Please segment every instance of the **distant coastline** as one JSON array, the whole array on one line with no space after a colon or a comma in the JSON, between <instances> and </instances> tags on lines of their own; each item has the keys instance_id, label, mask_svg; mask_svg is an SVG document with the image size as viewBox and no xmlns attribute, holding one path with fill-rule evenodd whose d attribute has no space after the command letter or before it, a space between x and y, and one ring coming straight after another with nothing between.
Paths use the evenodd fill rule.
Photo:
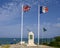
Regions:
<instances>
[{"instance_id":1,"label":"distant coastline","mask_svg":"<svg viewBox=\"0 0 60 48\"><path fill-rule=\"evenodd\" d=\"M3 44L15 44L21 41L21 38L0 38L0 45ZM48 43L52 41L54 39L52 38L40 38L40 45L42 43L46 43L47 42ZM28 38L23 38L23 42L24 40L27 44L28 41ZM38 41L38 38L36 38L34 39L35 43L36 45Z\"/></svg>"}]
</instances>

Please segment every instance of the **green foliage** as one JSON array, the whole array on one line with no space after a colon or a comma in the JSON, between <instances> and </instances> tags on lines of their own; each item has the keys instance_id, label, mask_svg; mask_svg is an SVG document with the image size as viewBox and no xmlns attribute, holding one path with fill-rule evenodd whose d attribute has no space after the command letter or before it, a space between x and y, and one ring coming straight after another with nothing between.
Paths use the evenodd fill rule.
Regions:
<instances>
[{"instance_id":1,"label":"green foliage","mask_svg":"<svg viewBox=\"0 0 60 48\"><path fill-rule=\"evenodd\" d=\"M60 36L56 36L58 37L55 37L53 41L50 42L49 46L60 47Z\"/></svg>"},{"instance_id":2,"label":"green foliage","mask_svg":"<svg viewBox=\"0 0 60 48\"><path fill-rule=\"evenodd\" d=\"M48 45L48 43L42 43L42 45Z\"/></svg>"},{"instance_id":3,"label":"green foliage","mask_svg":"<svg viewBox=\"0 0 60 48\"><path fill-rule=\"evenodd\" d=\"M55 41L60 42L60 36L56 36L58 37L55 37Z\"/></svg>"}]
</instances>

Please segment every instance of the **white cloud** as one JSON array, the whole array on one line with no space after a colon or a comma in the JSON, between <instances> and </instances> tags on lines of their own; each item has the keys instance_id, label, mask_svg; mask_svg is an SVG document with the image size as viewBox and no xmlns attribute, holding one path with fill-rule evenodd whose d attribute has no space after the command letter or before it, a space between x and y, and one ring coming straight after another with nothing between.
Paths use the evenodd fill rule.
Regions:
<instances>
[{"instance_id":1,"label":"white cloud","mask_svg":"<svg viewBox=\"0 0 60 48\"><path fill-rule=\"evenodd\" d=\"M16 1L15 3L13 2L9 3L6 3L4 6L3 4L1 8L0 6L0 23L3 24L3 22L8 22L15 19L16 17L16 19L20 17L21 15L21 4L18 4L18 6L16 5L17 3Z\"/></svg>"},{"instance_id":2,"label":"white cloud","mask_svg":"<svg viewBox=\"0 0 60 48\"><path fill-rule=\"evenodd\" d=\"M51 29L52 23L48 22L45 22L41 24L42 29L44 27L49 29L50 27Z\"/></svg>"},{"instance_id":3,"label":"white cloud","mask_svg":"<svg viewBox=\"0 0 60 48\"><path fill-rule=\"evenodd\" d=\"M60 21L60 18L57 18L58 21Z\"/></svg>"},{"instance_id":4,"label":"white cloud","mask_svg":"<svg viewBox=\"0 0 60 48\"><path fill-rule=\"evenodd\" d=\"M0 25L0 37L20 37L21 32L19 31L21 31L20 28L21 30L20 26L21 28L20 24L15 24L15 25L3 26L1 27Z\"/></svg>"},{"instance_id":5,"label":"white cloud","mask_svg":"<svg viewBox=\"0 0 60 48\"><path fill-rule=\"evenodd\" d=\"M53 24L54 27L60 27L60 23L55 23L57 24Z\"/></svg>"}]
</instances>

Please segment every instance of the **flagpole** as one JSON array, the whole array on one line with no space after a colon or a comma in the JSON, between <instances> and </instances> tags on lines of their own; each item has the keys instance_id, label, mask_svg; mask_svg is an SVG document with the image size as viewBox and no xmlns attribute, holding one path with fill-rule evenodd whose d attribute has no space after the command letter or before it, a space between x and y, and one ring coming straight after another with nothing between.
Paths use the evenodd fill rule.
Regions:
<instances>
[{"instance_id":1,"label":"flagpole","mask_svg":"<svg viewBox=\"0 0 60 48\"><path fill-rule=\"evenodd\" d=\"M21 43L22 45L23 35L23 3L22 6L22 11L21 22Z\"/></svg>"},{"instance_id":2,"label":"flagpole","mask_svg":"<svg viewBox=\"0 0 60 48\"><path fill-rule=\"evenodd\" d=\"M38 46L39 44L39 39L40 41L39 37L40 27L40 5L38 5Z\"/></svg>"}]
</instances>

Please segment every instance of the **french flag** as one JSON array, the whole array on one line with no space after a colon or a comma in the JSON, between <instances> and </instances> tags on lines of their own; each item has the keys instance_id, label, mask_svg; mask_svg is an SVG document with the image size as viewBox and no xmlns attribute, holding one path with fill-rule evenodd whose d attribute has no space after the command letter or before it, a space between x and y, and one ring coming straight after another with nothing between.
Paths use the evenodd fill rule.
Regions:
<instances>
[{"instance_id":1,"label":"french flag","mask_svg":"<svg viewBox=\"0 0 60 48\"><path fill-rule=\"evenodd\" d=\"M40 14L43 13L49 12L48 11L48 7L44 6L40 6Z\"/></svg>"}]
</instances>

